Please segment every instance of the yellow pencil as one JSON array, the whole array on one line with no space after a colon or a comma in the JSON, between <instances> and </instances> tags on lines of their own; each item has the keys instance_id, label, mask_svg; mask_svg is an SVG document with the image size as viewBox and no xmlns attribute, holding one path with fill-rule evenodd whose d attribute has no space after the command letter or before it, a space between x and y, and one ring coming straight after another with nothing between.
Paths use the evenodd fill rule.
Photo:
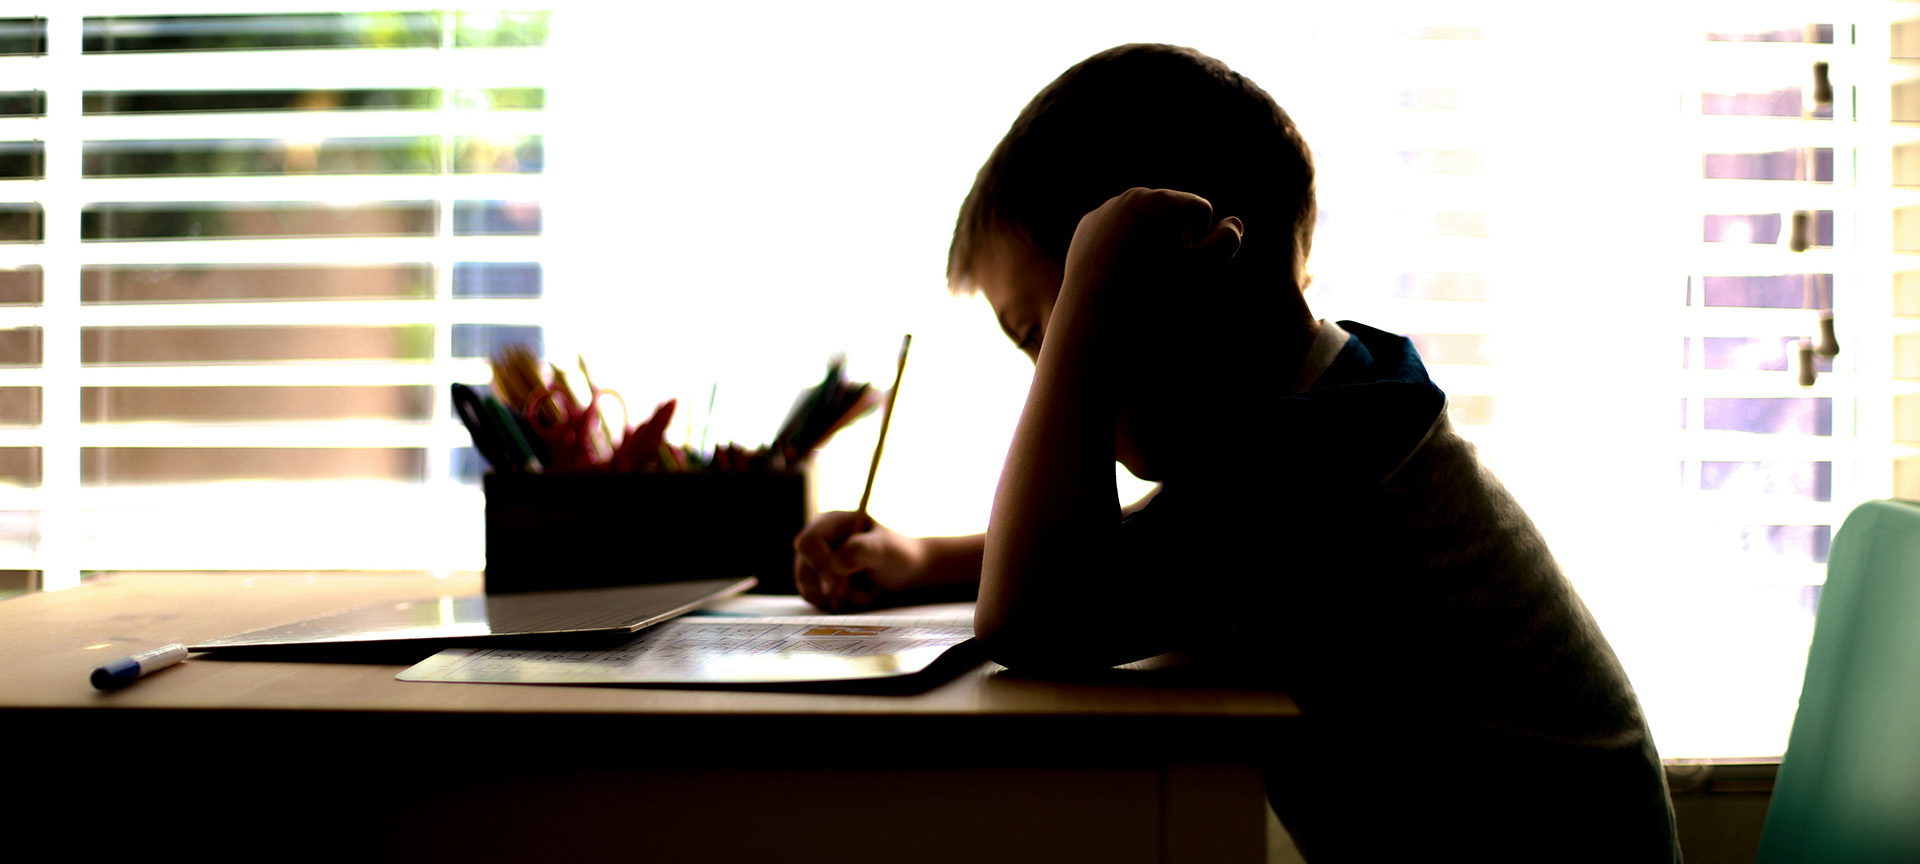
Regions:
<instances>
[{"instance_id":1,"label":"yellow pencil","mask_svg":"<svg viewBox=\"0 0 1920 864\"><path fill-rule=\"evenodd\" d=\"M911 341L911 334L906 334L901 347L895 381L888 395L878 438L861 500L857 511L863 522L870 522L867 512L874 481L881 458L891 418L903 377Z\"/></svg>"}]
</instances>

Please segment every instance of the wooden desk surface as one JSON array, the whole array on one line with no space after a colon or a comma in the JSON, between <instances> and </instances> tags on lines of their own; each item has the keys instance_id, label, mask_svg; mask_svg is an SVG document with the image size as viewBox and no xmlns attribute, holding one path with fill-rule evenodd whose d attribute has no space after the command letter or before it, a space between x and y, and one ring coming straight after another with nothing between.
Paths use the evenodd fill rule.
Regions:
<instances>
[{"instance_id":1,"label":"wooden desk surface","mask_svg":"<svg viewBox=\"0 0 1920 864\"><path fill-rule=\"evenodd\" d=\"M240 574L120 574L73 589L0 601L0 719L16 749L41 741L61 749L58 760L15 760L11 788L34 790L35 799L102 808L160 796L208 805L142 822L133 834L93 837L141 855L164 849L297 860L589 860L647 850L644 860L693 861L1254 861L1265 847L1259 755L1297 708L1284 693L1227 686L1180 669L1122 669L1073 681L1020 678L990 663L913 695L420 683L394 680L404 664L226 660L203 654L111 693L92 689L88 673L107 661L158 645L214 638L370 602L479 591L478 575L350 574L252 576Z\"/></svg>"},{"instance_id":2,"label":"wooden desk surface","mask_svg":"<svg viewBox=\"0 0 1920 864\"><path fill-rule=\"evenodd\" d=\"M1103 718L1121 736L1147 724L1163 731L1185 719L1205 722L1211 730L1206 740L1232 746L1219 738L1248 722L1295 716L1298 710L1284 692L1186 685L1180 676L1150 669L1124 669L1078 681L1038 680L1013 675L990 663L922 694L892 695L396 682L401 665L344 663L227 661L203 654L118 691L99 693L88 684L88 673L101 663L158 645L215 638L378 600L478 592L479 575L369 574L272 575L116 574L74 589L29 595L0 603L0 708L232 711L404 712L421 714L648 715L657 723L675 718L832 717L837 724L863 717L892 721L961 717L1031 722L1051 718Z\"/></svg>"}]
</instances>

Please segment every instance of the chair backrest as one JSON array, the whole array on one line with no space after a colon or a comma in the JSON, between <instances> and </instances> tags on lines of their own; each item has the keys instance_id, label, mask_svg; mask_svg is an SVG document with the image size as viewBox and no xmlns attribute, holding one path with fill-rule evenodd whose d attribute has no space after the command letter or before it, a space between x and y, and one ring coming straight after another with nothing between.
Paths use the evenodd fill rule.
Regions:
<instances>
[{"instance_id":1,"label":"chair backrest","mask_svg":"<svg viewBox=\"0 0 1920 864\"><path fill-rule=\"evenodd\" d=\"M1920 502L1870 501L1851 511L1831 545L1826 586L1821 591L1802 693L1766 819L1757 864L1793 862L1920 862Z\"/></svg>"}]
</instances>

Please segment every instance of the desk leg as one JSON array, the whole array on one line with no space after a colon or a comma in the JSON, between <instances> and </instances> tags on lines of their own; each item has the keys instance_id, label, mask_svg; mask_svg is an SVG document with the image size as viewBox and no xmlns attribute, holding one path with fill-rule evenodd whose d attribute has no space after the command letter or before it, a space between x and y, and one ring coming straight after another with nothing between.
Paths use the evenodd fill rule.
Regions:
<instances>
[{"instance_id":1,"label":"desk leg","mask_svg":"<svg viewBox=\"0 0 1920 864\"><path fill-rule=\"evenodd\" d=\"M1175 766L1165 769L1162 776L1163 857L1164 864L1228 864L1233 861L1257 864L1266 858L1266 805L1263 775L1259 768L1243 766Z\"/></svg>"}]
</instances>

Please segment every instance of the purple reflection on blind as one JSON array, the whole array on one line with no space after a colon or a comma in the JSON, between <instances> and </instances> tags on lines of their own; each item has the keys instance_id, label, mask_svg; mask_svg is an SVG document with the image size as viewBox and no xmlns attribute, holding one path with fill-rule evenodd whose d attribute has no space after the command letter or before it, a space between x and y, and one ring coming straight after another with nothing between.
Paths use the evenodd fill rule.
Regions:
<instances>
[{"instance_id":1,"label":"purple reflection on blind","mask_svg":"<svg viewBox=\"0 0 1920 864\"><path fill-rule=\"evenodd\" d=\"M543 295L542 270L540 263L516 262L457 262L454 266L452 285L454 296L462 298L537 298Z\"/></svg>"},{"instance_id":2,"label":"purple reflection on blind","mask_svg":"<svg viewBox=\"0 0 1920 864\"><path fill-rule=\"evenodd\" d=\"M1705 306L1760 308L1804 308L1806 304L1805 285L1805 273L1762 276L1707 276L1702 279L1702 294ZM1833 283L1832 274L1816 274L1816 289L1824 295Z\"/></svg>"},{"instance_id":3,"label":"purple reflection on blind","mask_svg":"<svg viewBox=\"0 0 1920 864\"><path fill-rule=\"evenodd\" d=\"M1773 91L1741 93L1701 93L1701 114L1706 115L1789 117L1800 117L1804 106L1812 108L1811 117L1831 117L1831 105L1812 106L1804 99L1801 88L1795 86Z\"/></svg>"},{"instance_id":4,"label":"purple reflection on blind","mask_svg":"<svg viewBox=\"0 0 1920 864\"><path fill-rule=\"evenodd\" d=\"M544 331L540 325L456 323L451 331L453 356L462 358L475 357L484 358L498 356L502 350L511 345L520 345L530 347L536 356L544 356Z\"/></svg>"},{"instance_id":5,"label":"purple reflection on blind","mask_svg":"<svg viewBox=\"0 0 1920 864\"><path fill-rule=\"evenodd\" d=\"M1779 242L1784 220L1783 214L1777 213L1759 214L1708 214L1703 216L1703 241L1710 242L1772 244ZM1812 243L1816 246L1831 247L1833 243L1833 216L1831 210L1814 211Z\"/></svg>"},{"instance_id":6,"label":"purple reflection on blind","mask_svg":"<svg viewBox=\"0 0 1920 864\"><path fill-rule=\"evenodd\" d=\"M1813 245L1820 247L1832 247L1834 243L1834 215L1832 210L1819 210L1813 212L1814 220L1814 230Z\"/></svg>"},{"instance_id":7,"label":"purple reflection on blind","mask_svg":"<svg viewBox=\"0 0 1920 864\"><path fill-rule=\"evenodd\" d=\"M1703 368L1711 370L1781 371L1791 368L1791 361L1800 337L1703 337ZM1816 370L1823 372L1831 371L1832 359L1816 355Z\"/></svg>"},{"instance_id":8,"label":"purple reflection on blind","mask_svg":"<svg viewBox=\"0 0 1920 864\"><path fill-rule=\"evenodd\" d=\"M1753 42L1798 43L1809 41L1806 25L1765 31L1735 32L1715 32L1706 34L1706 41L1727 42ZM1833 24L1812 24L1811 42L1817 44L1832 44L1834 28Z\"/></svg>"},{"instance_id":9,"label":"purple reflection on blind","mask_svg":"<svg viewBox=\"0 0 1920 864\"><path fill-rule=\"evenodd\" d=\"M454 207L454 235L459 236L482 235L538 235L542 233L542 209L539 201L482 200L457 200Z\"/></svg>"},{"instance_id":10,"label":"purple reflection on blind","mask_svg":"<svg viewBox=\"0 0 1920 864\"><path fill-rule=\"evenodd\" d=\"M1804 176L1808 169L1802 165L1803 151L1797 149L1759 153L1711 153L1703 155L1703 178L1710 179L1811 180L1831 183L1833 179L1833 148L1814 148L1812 156L1811 177Z\"/></svg>"},{"instance_id":11,"label":"purple reflection on blind","mask_svg":"<svg viewBox=\"0 0 1920 864\"><path fill-rule=\"evenodd\" d=\"M1711 431L1735 431L1762 434L1786 434L1830 436L1833 428L1832 399L1825 397L1804 397L1800 398L1707 398L1704 405L1704 427Z\"/></svg>"},{"instance_id":12,"label":"purple reflection on blind","mask_svg":"<svg viewBox=\"0 0 1920 864\"><path fill-rule=\"evenodd\" d=\"M1816 615L1823 586L1803 586L1797 593L1797 604L1810 615Z\"/></svg>"},{"instance_id":13,"label":"purple reflection on blind","mask_svg":"<svg viewBox=\"0 0 1920 864\"><path fill-rule=\"evenodd\" d=\"M1831 525L1754 525L1741 528L1738 541L1741 551L1746 553L1787 557L1806 560L1816 563L1826 563L1830 547Z\"/></svg>"},{"instance_id":14,"label":"purple reflection on blind","mask_svg":"<svg viewBox=\"0 0 1920 864\"><path fill-rule=\"evenodd\" d=\"M1702 462L1700 484L1702 490L1822 502L1832 501L1832 462Z\"/></svg>"},{"instance_id":15,"label":"purple reflection on blind","mask_svg":"<svg viewBox=\"0 0 1920 864\"><path fill-rule=\"evenodd\" d=\"M1778 242L1782 226L1782 215L1778 213L1764 214L1728 215L1710 214L1703 217L1704 222L1703 241L1708 242L1753 243L1773 244Z\"/></svg>"}]
</instances>

